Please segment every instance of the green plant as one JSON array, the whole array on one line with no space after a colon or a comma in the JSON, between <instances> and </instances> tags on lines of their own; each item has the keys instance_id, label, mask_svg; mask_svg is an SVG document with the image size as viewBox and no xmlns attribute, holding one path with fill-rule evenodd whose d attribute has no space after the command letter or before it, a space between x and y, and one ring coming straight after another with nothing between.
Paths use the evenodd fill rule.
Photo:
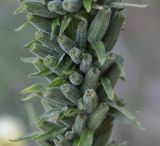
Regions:
<instances>
[{"instance_id":1,"label":"green plant","mask_svg":"<svg viewBox=\"0 0 160 146\"><path fill-rule=\"evenodd\" d=\"M39 97L44 108L45 112L38 119L36 123L40 130L37 132L19 138L14 141L29 139L39 142L42 146L121 146L127 145L125 143L119 145L115 142L108 143L111 134L115 119L131 124L139 128L141 128L139 123L131 113L124 108L124 102L114 93L114 86L119 78L125 80L123 64L123 58L119 55L112 53L111 51L115 44L122 29L125 19L122 13L125 6L142 7L146 6L126 3L120 0L37 0L21 0L21 6L15 11L15 15L22 12L27 12L27 22L21 26L16 30L20 30L30 23L39 30L35 34L35 39L24 46L24 48L29 48L30 52L35 55L34 57L24 58L22 60L33 64L38 71L29 75L31 77L45 77L49 83L45 84L35 84L23 90L22 93L29 95L23 100L31 100L32 98Z\"/></svg>"}]
</instances>

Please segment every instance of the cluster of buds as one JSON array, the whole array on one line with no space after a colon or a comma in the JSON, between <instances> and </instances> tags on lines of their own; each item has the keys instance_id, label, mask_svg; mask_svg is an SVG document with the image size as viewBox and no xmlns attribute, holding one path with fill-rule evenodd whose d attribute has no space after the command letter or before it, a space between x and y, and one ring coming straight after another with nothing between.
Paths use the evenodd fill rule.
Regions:
<instances>
[{"instance_id":1,"label":"cluster of buds","mask_svg":"<svg viewBox=\"0 0 160 146\"><path fill-rule=\"evenodd\" d=\"M40 97L42 106L44 107L45 112L40 116L36 122L40 130L38 132L12 140L15 141L29 139L39 142L42 146L115 146L118 144L114 143L109 143L109 139L111 134L115 119L122 120L138 127L140 127L140 123L136 121L134 116L124 108L124 102L114 94L114 87L118 79L124 80L123 59L120 55L115 54L111 52L116 42L123 27L125 19L122 12L126 6L143 7L146 5L141 5L125 3L121 0L20 0L21 6L15 11L15 15L23 12L27 12L27 22L21 26L17 30L23 29L26 25L31 24L38 30L35 34L35 39L23 46L29 49L34 56L35 57L23 58L22 60L33 64L37 71L36 73L32 73L29 77L45 77L49 83L45 84L35 84L23 90L22 93L29 95L23 100L28 100L36 97Z\"/></svg>"}]
</instances>

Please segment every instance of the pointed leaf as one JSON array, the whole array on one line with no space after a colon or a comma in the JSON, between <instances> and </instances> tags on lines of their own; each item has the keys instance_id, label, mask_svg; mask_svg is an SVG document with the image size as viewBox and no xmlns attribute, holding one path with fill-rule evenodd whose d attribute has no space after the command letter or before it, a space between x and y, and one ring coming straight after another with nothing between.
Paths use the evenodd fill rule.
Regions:
<instances>
[{"instance_id":1,"label":"pointed leaf","mask_svg":"<svg viewBox=\"0 0 160 146\"><path fill-rule=\"evenodd\" d=\"M39 72L30 74L28 77L44 77L51 74L53 72L48 68L45 69Z\"/></svg>"},{"instance_id":2,"label":"pointed leaf","mask_svg":"<svg viewBox=\"0 0 160 146\"><path fill-rule=\"evenodd\" d=\"M64 17L61 24L60 33L64 33L65 29L66 30L70 23L72 18L69 16L64 16Z\"/></svg>"},{"instance_id":3,"label":"pointed leaf","mask_svg":"<svg viewBox=\"0 0 160 146\"><path fill-rule=\"evenodd\" d=\"M52 40L54 38L57 26L58 26L60 25L58 17L56 20L55 18L52 22L51 27L52 32L51 30L50 40Z\"/></svg>"},{"instance_id":4,"label":"pointed leaf","mask_svg":"<svg viewBox=\"0 0 160 146\"><path fill-rule=\"evenodd\" d=\"M36 59L36 57L32 57L24 58L22 57L20 58L22 62L29 63L33 63Z\"/></svg>"},{"instance_id":5,"label":"pointed leaf","mask_svg":"<svg viewBox=\"0 0 160 146\"><path fill-rule=\"evenodd\" d=\"M35 40L34 40L32 41L31 41L21 47L25 49L27 48L30 48L33 44L39 42Z\"/></svg>"},{"instance_id":6,"label":"pointed leaf","mask_svg":"<svg viewBox=\"0 0 160 146\"><path fill-rule=\"evenodd\" d=\"M44 88L42 85L38 84L33 84L35 85L32 85L21 91L22 94L35 93L41 93Z\"/></svg>"},{"instance_id":7,"label":"pointed leaf","mask_svg":"<svg viewBox=\"0 0 160 146\"><path fill-rule=\"evenodd\" d=\"M29 95L24 98L22 98L22 101L27 101L32 99L38 97L38 94L31 94Z\"/></svg>"},{"instance_id":8,"label":"pointed leaf","mask_svg":"<svg viewBox=\"0 0 160 146\"><path fill-rule=\"evenodd\" d=\"M114 91L111 84L110 80L106 77L102 77L101 80L101 82L107 95L109 96L107 97L111 100L114 100Z\"/></svg>"},{"instance_id":9,"label":"pointed leaf","mask_svg":"<svg viewBox=\"0 0 160 146\"><path fill-rule=\"evenodd\" d=\"M93 140L93 136L94 134L90 131L86 129L82 134L79 141L78 146L92 146Z\"/></svg>"},{"instance_id":10,"label":"pointed leaf","mask_svg":"<svg viewBox=\"0 0 160 146\"><path fill-rule=\"evenodd\" d=\"M92 7L92 1L94 0L82 0L84 6L87 12L90 12Z\"/></svg>"},{"instance_id":11,"label":"pointed leaf","mask_svg":"<svg viewBox=\"0 0 160 146\"><path fill-rule=\"evenodd\" d=\"M24 136L18 137L20 138L14 139L12 141L12 139L9 141L16 142L24 140L33 139L33 138L38 136L42 134L44 132L41 131L39 132L31 133Z\"/></svg>"},{"instance_id":12,"label":"pointed leaf","mask_svg":"<svg viewBox=\"0 0 160 146\"><path fill-rule=\"evenodd\" d=\"M61 85L65 83L66 79L67 78L61 77L57 77L56 79L51 82L48 86L50 88L59 87Z\"/></svg>"},{"instance_id":13,"label":"pointed leaf","mask_svg":"<svg viewBox=\"0 0 160 146\"><path fill-rule=\"evenodd\" d=\"M102 41L97 41L92 43L92 48L95 50L98 57L98 59L101 65L104 65L106 58L105 46L104 45Z\"/></svg>"},{"instance_id":14,"label":"pointed leaf","mask_svg":"<svg viewBox=\"0 0 160 146\"><path fill-rule=\"evenodd\" d=\"M115 109L109 114L111 115L115 118L120 120L124 122L124 123L128 123L131 124L140 129L142 129L141 125L131 113L125 108L121 106L120 106L117 104L113 102L109 102L109 105Z\"/></svg>"},{"instance_id":15,"label":"pointed leaf","mask_svg":"<svg viewBox=\"0 0 160 146\"><path fill-rule=\"evenodd\" d=\"M43 141L44 141L52 137L53 130L51 130L53 129L49 130L40 135L37 136L32 139L40 142Z\"/></svg>"},{"instance_id":16,"label":"pointed leaf","mask_svg":"<svg viewBox=\"0 0 160 146\"><path fill-rule=\"evenodd\" d=\"M120 73L119 77L121 80L125 80L125 76L124 65L124 60L120 55L116 55L115 59L115 63L116 63L120 71Z\"/></svg>"},{"instance_id":17,"label":"pointed leaf","mask_svg":"<svg viewBox=\"0 0 160 146\"><path fill-rule=\"evenodd\" d=\"M16 29L14 30L17 31L21 31L23 29L27 27L28 23L29 22L26 22L20 26Z\"/></svg>"},{"instance_id":18,"label":"pointed leaf","mask_svg":"<svg viewBox=\"0 0 160 146\"><path fill-rule=\"evenodd\" d=\"M26 11L26 8L23 2L13 13L13 15L20 14Z\"/></svg>"},{"instance_id":19,"label":"pointed leaf","mask_svg":"<svg viewBox=\"0 0 160 146\"><path fill-rule=\"evenodd\" d=\"M119 8L120 9L128 6L129 7L143 8L145 8L149 5L145 4L136 4L132 3L120 2L114 2L110 4L111 6L111 7L115 8Z\"/></svg>"}]
</instances>

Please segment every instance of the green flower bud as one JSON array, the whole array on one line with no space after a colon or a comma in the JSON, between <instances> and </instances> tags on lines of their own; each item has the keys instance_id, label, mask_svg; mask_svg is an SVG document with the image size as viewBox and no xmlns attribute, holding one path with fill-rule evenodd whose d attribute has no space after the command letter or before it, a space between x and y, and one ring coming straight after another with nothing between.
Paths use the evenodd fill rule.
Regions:
<instances>
[{"instance_id":1,"label":"green flower bud","mask_svg":"<svg viewBox=\"0 0 160 146\"><path fill-rule=\"evenodd\" d=\"M83 55L82 61L80 65L80 70L84 73L85 73L89 70L92 65L92 56L89 54L86 53L84 54Z\"/></svg>"},{"instance_id":2,"label":"green flower bud","mask_svg":"<svg viewBox=\"0 0 160 146\"><path fill-rule=\"evenodd\" d=\"M77 46L82 50L84 50L86 48L87 42L87 30L88 24L86 22L82 21L78 24L78 27L76 35L76 40L75 41Z\"/></svg>"},{"instance_id":3,"label":"green flower bud","mask_svg":"<svg viewBox=\"0 0 160 146\"><path fill-rule=\"evenodd\" d=\"M53 18L57 17L57 14L49 11L47 8L47 6L39 2L26 1L22 4L24 5L26 10L29 12L30 12L35 15L48 18Z\"/></svg>"},{"instance_id":4,"label":"green flower bud","mask_svg":"<svg viewBox=\"0 0 160 146\"><path fill-rule=\"evenodd\" d=\"M92 113L94 111L98 104L98 98L96 93L93 89L89 89L85 91L83 98L85 110L87 113Z\"/></svg>"},{"instance_id":5,"label":"green flower bud","mask_svg":"<svg viewBox=\"0 0 160 146\"><path fill-rule=\"evenodd\" d=\"M74 85L69 84L65 84L61 86L61 91L67 99L71 101L72 103L76 104L79 102L77 101L81 96L80 90L73 86Z\"/></svg>"},{"instance_id":6,"label":"green flower bud","mask_svg":"<svg viewBox=\"0 0 160 146\"><path fill-rule=\"evenodd\" d=\"M56 66L58 63L58 59L57 58L53 56L47 55L43 60L44 65L52 68Z\"/></svg>"},{"instance_id":7,"label":"green flower bud","mask_svg":"<svg viewBox=\"0 0 160 146\"><path fill-rule=\"evenodd\" d=\"M48 67L52 72L58 75L59 73L60 75L60 71L58 67L57 66L59 62L59 61L56 57L48 55L43 59L43 61L44 65Z\"/></svg>"},{"instance_id":8,"label":"green flower bud","mask_svg":"<svg viewBox=\"0 0 160 146\"><path fill-rule=\"evenodd\" d=\"M87 73L84 79L84 82L81 88L84 93L87 89L97 89L99 82L100 70L98 68L94 67L90 68L90 69Z\"/></svg>"},{"instance_id":9,"label":"green flower bud","mask_svg":"<svg viewBox=\"0 0 160 146\"><path fill-rule=\"evenodd\" d=\"M69 78L71 83L76 86L78 86L83 82L83 78L82 74L81 74L77 72L72 72L74 73L70 74Z\"/></svg>"},{"instance_id":10,"label":"green flower bud","mask_svg":"<svg viewBox=\"0 0 160 146\"><path fill-rule=\"evenodd\" d=\"M59 59L58 57L58 59L52 56L48 56L50 55L46 56L43 60L44 64L48 67L55 73L59 75L63 75L64 71L70 68L72 64L72 62L70 58L70 57L62 55Z\"/></svg>"},{"instance_id":11,"label":"green flower bud","mask_svg":"<svg viewBox=\"0 0 160 146\"><path fill-rule=\"evenodd\" d=\"M122 27L124 23L125 17L120 13L116 13L116 14L111 21L111 22L107 31L103 39L104 44L107 52L112 50L112 49L117 41L118 38Z\"/></svg>"},{"instance_id":12,"label":"green flower bud","mask_svg":"<svg viewBox=\"0 0 160 146\"><path fill-rule=\"evenodd\" d=\"M43 60L39 58L35 59L37 60L34 60L33 64L36 69L40 72L48 68L43 64ZM46 78L49 82L53 80L55 78L55 74L53 73L48 75L47 74Z\"/></svg>"},{"instance_id":13,"label":"green flower bud","mask_svg":"<svg viewBox=\"0 0 160 146\"><path fill-rule=\"evenodd\" d=\"M72 40L68 37L64 35L61 34L58 38L58 42L62 50L64 50L68 55L69 53L69 51L73 48L75 47L75 43L72 41L74 40Z\"/></svg>"},{"instance_id":14,"label":"green flower bud","mask_svg":"<svg viewBox=\"0 0 160 146\"><path fill-rule=\"evenodd\" d=\"M80 110L84 110L85 108L84 103L82 98L78 100L78 109Z\"/></svg>"},{"instance_id":15,"label":"green flower bud","mask_svg":"<svg viewBox=\"0 0 160 146\"><path fill-rule=\"evenodd\" d=\"M60 55L60 54L53 50L51 50L45 47L38 43L34 43L31 47L31 52L39 57L43 59L44 58L49 55L56 57L59 57Z\"/></svg>"},{"instance_id":16,"label":"green flower bud","mask_svg":"<svg viewBox=\"0 0 160 146\"><path fill-rule=\"evenodd\" d=\"M48 3L48 7L49 11L54 12L58 14L63 15L66 13L62 6L62 1L60 0L54 0L49 2Z\"/></svg>"},{"instance_id":17,"label":"green flower bud","mask_svg":"<svg viewBox=\"0 0 160 146\"><path fill-rule=\"evenodd\" d=\"M88 124L89 129L94 130L96 130L101 124L106 117L108 110L109 112L109 108L107 104L107 103L104 102L100 104L96 109L90 116L88 120L87 126Z\"/></svg>"},{"instance_id":18,"label":"green flower bud","mask_svg":"<svg viewBox=\"0 0 160 146\"><path fill-rule=\"evenodd\" d=\"M69 54L72 60L75 64L80 64L82 59L82 54L80 50L79 49L74 47L75 48L72 48L69 52Z\"/></svg>"},{"instance_id":19,"label":"green flower bud","mask_svg":"<svg viewBox=\"0 0 160 146\"><path fill-rule=\"evenodd\" d=\"M49 49L53 49L55 51L59 53L64 53L64 52L60 47L57 41L56 35L51 41L50 39L50 35L41 31L37 31L35 34L35 39L43 43L45 43L43 44L49 48Z\"/></svg>"},{"instance_id":20,"label":"green flower bud","mask_svg":"<svg viewBox=\"0 0 160 146\"><path fill-rule=\"evenodd\" d=\"M63 5L62 5L64 10L68 11L69 12L77 12L82 6L82 1L80 0L65 0L63 1Z\"/></svg>"},{"instance_id":21,"label":"green flower bud","mask_svg":"<svg viewBox=\"0 0 160 146\"><path fill-rule=\"evenodd\" d=\"M62 93L60 89L58 88L54 88L52 89L47 89L43 90L42 94L44 98L49 98L53 100L59 104L61 104L65 106L69 105L73 105L73 103L72 103L67 99L65 97Z\"/></svg>"},{"instance_id":22,"label":"green flower bud","mask_svg":"<svg viewBox=\"0 0 160 146\"><path fill-rule=\"evenodd\" d=\"M42 17L33 15L32 13L28 13L26 17L27 21L29 22L35 27L39 30L43 31L41 32L51 33L51 22L49 20Z\"/></svg>"},{"instance_id":23,"label":"green flower bud","mask_svg":"<svg viewBox=\"0 0 160 146\"><path fill-rule=\"evenodd\" d=\"M33 62L34 67L39 71L41 71L47 68L43 63L43 60L39 58L36 58Z\"/></svg>"},{"instance_id":24,"label":"green flower bud","mask_svg":"<svg viewBox=\"0 0 160 146\"><path fill-rule=\"evenodd\" d=\"M73 130L76 134L81 135L83 131L86 127L87 116L84 114L80 114L79 116L78 114L75 120L75 122L73 126Z\"/></svg>"},{"instance_id":25,"label":"green flower bud","mask_svg":"<svg viewBox=\"0 0 160 146\"><path fill-rule=\"evenodd\" d=\"M88 41L91 42L97 41L102 39L105 33L106 32L109 25L111 13L111 9L109 8L104 8L103 10L99 10L99 11L92 22L89 28L88 33Z\"/></svg>"}]
</instances>

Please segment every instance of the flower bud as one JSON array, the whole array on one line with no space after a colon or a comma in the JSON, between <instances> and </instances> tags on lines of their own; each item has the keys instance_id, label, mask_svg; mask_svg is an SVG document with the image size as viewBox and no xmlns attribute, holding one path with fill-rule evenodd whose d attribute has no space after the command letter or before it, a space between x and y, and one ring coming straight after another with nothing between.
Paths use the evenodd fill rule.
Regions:
<instances>
[{"instance_id":1,"label":"flower bud","mask_svg":"<svg viewBox=\"0 0 160 146\"><path fill-rule=\"evenodd\" d=\"M86 48L87 42L87 30L88 24L86 22L82 21L78 24L77 32L76 33L76 38L75 42L76 40L76 45L82 50L84 50Z\"/></svg>"},{"instance_id":2,"label":"flower bud","mask_svg":"<svg viewBox=\"0 0 160 146\"><path fill-rule=\"evenodd\" d=\"M82 0L65 0L63 1L63 5L62 5L64 10L68 11L69 12L76 12L81 8L82 4Z\"/></svg>"},{"instance_id":3,"label":"flower bud","mask_svg":"<svg viewBox=\"0 0 160 146\"><path fill-rule=\"evenodd\" d=\"M58 42L62 50L66 52L68 55L69 53L69 52L74 46L75 48L75 43L72 41L74 40L72 40L68 37L64 35L61 34L58 38Z\"/></svg>"},{"instance_id":4,"label":"flower bud","mask_svg":"<svg viewBox=\"0 0 160 146\"><path fill-rule=\"evenodd\" d=\"M58 57L56 58L60 57L60 54L53 50L51 50L45 47L38 43L34 43L31 47L31 52L39 57L43 59L44 58L49 55L51 56Z\"/></svg>"},{"instance_id":5,"label":"flower bud","mask_svg":"<svg viewBox=\"0 0 160 146\"><path fill-rule=\"evenodd\" d=\"M77 104L77 100L81 97L81 94L79 89L70 84L63 84L61 87L61 91L67 99L71 101L72 103Z\"/></svg>"},{"instance_id":6,"label":"flower bud","mask_svg":"<svg viewBox=\"0 0 160 146\"><path fill-rule=\"evenodd\" d=\"M88 124L89 129L94 130L98 128L106 117L107 113L109 109L108 105L106 105L108 104L104 102L100 104L96 109L90 116L88 120L87 126Z\"/></svg>"},{"instance_id":7,"label":"flower bud","mask_svg":"<svg viewBox=\"0 0 160 146\"><path fill-rule=\"evenodd\" d=\"M50 49L62 54L63 53L65 52L60 48L60 47L57 41L56 35L55 38L54 37L51 41L50 39L50 35L41 31L37 31L35 34L35 38L36 40L41 42L44 43L45 46Z\"/></svg>"},{"instance_id":8,"label":"flower bud","mask_svg":"<svg viewBox=\"0 0 160 146\"><path fill-rule=\"evenodd\" d=\"M90 68L90 69L87 73L84 80L83 84L81 88L84 93L87 89L96 89L98 86L99 82L100 70L98 68L94 67Z\"/></svg>"},{"instance_id":9,"label":"flower bud","mask_svg":"<svg viewBox=\"0 0 160 146\"><path fill-rule=\"evenodd\" d=\"M27 21L29 21L33 26L39 30L43 31L41 32L49 33L50 35L51 31L51 22L49 20L42 17L33 15L32 13L28 13L26 17Z\"/></svg>"},{"instance_id":10,"label":"flower bud","mask_svg":"<svg viewBox=\"0 0 160 146\"><path fill-rule=\"evenodd\" d=\"M69 78L71 83L76 86L78 86L83 82L83 78L82 74L81 74L77 72L72 72L74 73L70 74Z\"/></svg>"},{"instance_id":11,"label":"flower bud","mask_svg":"<svg viewBox=\"0 0 160 146\"><path fill-rule=\"evenodd\" d=\"M92 65L92 56L89 54L85 53L84 55L83 53L82 61L80 65L80 70L84 73L85 73L89 70Z\"/></svg>"},{"instance_id":12,"label":"flower bud","mask_svg":"<svg viewBox=\"0 0 160 146\"><path fill-rule=\"evenodd\" d=\"M49 11L47 8L47 6L39 2L26 1L23 3L27 11L30 12L35 15L47 18L53 18L57 17L57 14Z\"/></svg>"},{"instance_id":13,"label":"flower bud","mask_svg":"<svg viewBox=\"0 0 160 146\"><path fill-rule=\"evenodd\" d=\"M58 14L63 15L66 13L62 6L62 1L60 0L56 0L48 2L48 7L49 11L54 12Z\"/></svg>"},{"instance_id":14,"label":"flower bud","mask_svg":"<svg viewBox=\"0 0 160 146\"><path fill-rule=\"evenodd\" d=\"M96 93L93 89L90 89L86 90L84 94L83 99L85 106L85 111L88 113L92 113L95 109L97 106L98 102L98 98Z\"/></svg>"},{"instance_id":15,"label":"flower bud","mask_svg":"<svg viewBox=\"0 0 160 146\"><path fill-rule=\"evenodd\" d=\"M64 96L59 88L55 88L51 89L47 89L43 90L42 94L44 98L49 98L53 100L57 103L65 106L69 105L73 105L69 100L64 97L66 96Z\"/></svg>"},{"instance_id":16,"label":"flower bud","mask_svg":"<svg viewBox=\"0 0 160 146\"><path fill-rule=\"evenodd\" d=\"M83 131L86 127L87 116L84 114L80 114L79 116L78 114L75 120L74 126L73 127L73 131L79 135L81 135Z\"/></svg>"},{"instance_id":17,"label":"flower bud","mask_svg":"<svg viewBox=\"0 0 160 146\"><path fill-rule=\"evenodd\" d=\"M69 54L72 60L75 64L80 64L82 59L82 54L80 50L79 49L74 47L75 48L72 48L69 52Z\"/></svg>"}]
</instances>

